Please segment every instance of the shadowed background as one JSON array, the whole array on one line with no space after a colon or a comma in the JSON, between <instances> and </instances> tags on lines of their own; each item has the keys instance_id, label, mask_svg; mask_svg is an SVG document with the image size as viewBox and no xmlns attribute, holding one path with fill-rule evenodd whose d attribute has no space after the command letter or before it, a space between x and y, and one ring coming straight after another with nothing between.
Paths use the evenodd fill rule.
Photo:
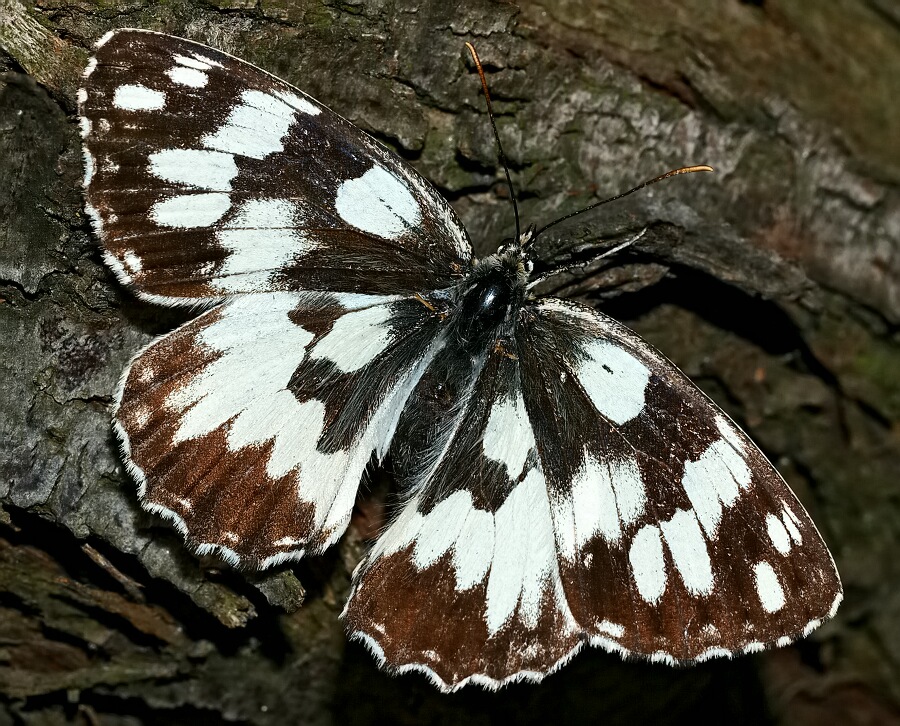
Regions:
<instances>
[{"instance_id":1,"label":"shadowed background","mask_svg":"<svg viewBox=\"0 0 900 726\"><path fill-rule=\"evenodd\" d=\"M522 2L247 0L171 1L0 0L0 667L0 725L65 723L416 724L565 723L900 724L900 345L900 10L892 0L689 0ZM516 685L492 695L473 687L442 696L420 676L386 677L360 646L347 644L337 619L365 542L384 521L387 476L371 477L346 537L328 556L264 575L238 572L191 556L165 523L141 511L117 456L109 422L111 394L131 354L187 317L138 302L106 271L82 209L80 140L74 120L75 92L92 43L112 27L156 29L211 44L283 77L384 141L435 183L461 215L480 254L513 233L512 215L477 80L462 43L475 42L485 65L524 220L539 225L678 165L709 163L718 173L673 179L559 228L541 246L546 258L584 260L608 241L648 228L637 248L548 283L547 289L582 297L632 326L691 376L761 445L809 510L837 560L847 595L836 619L791 648L677 671L586 651L540 686Z\"/></svg>"}]
</instances>

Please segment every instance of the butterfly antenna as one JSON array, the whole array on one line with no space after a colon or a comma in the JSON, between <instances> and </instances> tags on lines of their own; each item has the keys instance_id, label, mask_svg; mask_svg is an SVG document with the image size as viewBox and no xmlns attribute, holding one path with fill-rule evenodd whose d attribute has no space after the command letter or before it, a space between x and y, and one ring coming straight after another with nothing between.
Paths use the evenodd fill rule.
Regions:
<instances>
[{"instance_id":1,"label":"butterfly antenna","mask_svg":"<svg viewBox=\"0 0 900 726\"><path fill-rule=\"evenodd\" d=\"M690 173L703 171L708 172L714 172L713 168L707 165L697 165L695 166L684 167L669 171L652 179L645 181L637 186L627 191L607 199L592 204L582 209L563 216L551 222L538 230L531 238L532 241L548 229L566 220L594 209L598 207L617 200L632 194L646 187L674 176Z\"/></svg>"},{"instance_id":2,"label":"butterfly antenna","mask_svg":"<svg viewBox=\"0 0 900 726\"><path fill-rule=\"evenodd\" d=\"M512 182L507 159L503 151L500 138L493 113L492 104L483 68L474 46L467 41L465 44L471 54L480 78L486 102L489 117L498 149L499 159L503 166L512 203L514 212L516 229L516 241L518 242L520 238L520 222L516 198Z\"/></svg>"}]
</instances>

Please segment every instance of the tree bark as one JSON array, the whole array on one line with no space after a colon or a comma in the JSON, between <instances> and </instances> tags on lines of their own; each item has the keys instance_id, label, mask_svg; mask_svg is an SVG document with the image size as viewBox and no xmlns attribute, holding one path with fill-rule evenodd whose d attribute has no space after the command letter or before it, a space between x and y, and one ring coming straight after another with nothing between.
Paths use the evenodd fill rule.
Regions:
<instances>
[{"instance_id":1,"label":"tree bark","mask_svg":"<svg viewBox=\"0 0 900 726\"><path fill-rule=\"evenodd\" d=\"M234 722L251 724L569 722L900 723L900 436L900 345L900 13L890 0L731 0L714 4L695 0L521 2L214 0L164 3L0 0L0 594L0 724ZM93 41L122 25L165 31L212 44L287 79L397 150L440 188L462 216L481 254L513 232L512 217L477 79L466 59L463 41L474 41L484 61L524 220L541 224L678 165L708 162L718 173L668 181L562 228L540 251L546 257L581 259L616 235L648 230L631 254L577 269L547 288L584 298L627 323L681 367L744 427L780 469L822 530L842 574L847 598L836 619L793 647L679 671L587 651L541 686L517 685L491 695L472 687L448 698L418 676L389 677L356 645L347 645L337 618L385 487L375 487L340 544L327 556L267 574L239 572L191 556L174 530L139 508L108 424L113 390L131 355L187 316L138 302L106 270L82 208L80 139L74 117L75 93Z\"/></svg>"}]
</instances>

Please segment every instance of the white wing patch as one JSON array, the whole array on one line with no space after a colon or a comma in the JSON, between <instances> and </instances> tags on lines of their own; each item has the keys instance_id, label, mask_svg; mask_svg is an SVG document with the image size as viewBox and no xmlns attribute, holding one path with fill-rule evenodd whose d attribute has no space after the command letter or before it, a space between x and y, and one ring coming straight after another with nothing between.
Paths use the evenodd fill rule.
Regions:
<instances>
[{"instance_id":1,"label":"white wing patch","mask_svg":"<svg viewBox=\"0 0 900 726\"><path fill-rule=\"evenodd\" d=\"M166 97L165 93L150 88L141 84L127 84L117 87L113 96L113 105L120 109L130 111L145 111L160 110L165 107Z\"/></svg>"},{"instance_id":2,"label":"white wing patch","mask_svg":"<svg viewBox=\"0 0 900 726\"><path fill-rule=\"evenodd\" d=\"M261 160L270 154L283 151L282 140L293 123L300 104L289 104L284 97L278 97L255 90L245 90L241 95L241 103L233 108L224 124L216 132L203 136L202 143L206 148Z\"/></svg>"},{"instance_id":3,"label":"white wing patch","mask_svg":"<svg viewBox=\"0 0 900 726\"><path fill-rule=\"evenodd\" d=\"M789 553L792 545L792 541L784 522L775 515L770 513L766 518L766 526L768 535L774 547L780 554L785 555Z\"/></svg>"},{"instance_id":4,"label":"white wing patch","mask_svg":"<svg viewBox=\"0 0 900 726\"><path fill-rule=\"evenodd\" d=\"M712 567L707 545L697 519L691 510L677 510L670 520L660 523L662 534L673 560L674 564L688 591L695 595L707 595L712 592L714 583Z\"/></svg>"},{"instance_id":5,"label":"white wing patch","mask_svg":"<svg viewBox=\"0 0 900 726\"><path fill-rule=\"evenodd\" d=\"M316 527L332 532L325 546L329 546L342 535L347 526L359 486L360 479L374 451L379 459L383 457L407 400L439 347L435 345L401 378L373 415L368 425L346 455L347 462L343 471L334 465L320 480L317 472L313 472L315 515ZM340 457L340 452L330 456Z\"/></svg>"},{"instance_id":6,"label":"white wing patch","mask_svg":"<svg viewBox=\"0 0 900 726\"><path fill-rule=\"evenodd\" d=\"M608 620L603 620L594 627L596 631L609 635L615 638L621 638L625 633L625 628L620 624L612 622Z\"/></svg>"},{"instance_id":7,"label":"white wing patch","mask_svg":"<svg viewBox=\"0 0 900 726\"><path fill-rule=\"evenodd\" d=\"M335 208L342 219L348 224L365 232L389 239L397 237L409 228L417 227L421 221L421 211L408 186L391 173L377 165L358 178L345 180L338 188L335 201Z\"/></svg>"},{"instance_id":8,"label":"white wing patch","mask_svg":"<svg viewBox=\"0 0 900 726\"><path fill-rule=\"evenodd\" d=\"M572 481L571 499L561 494L554 504L554 517L561 553L569 560L597 535L612 543L618 542L623 537L623 528L637 520L643 513L646 501L646 493L637 463L633 457L622 458L601 462L593 454L586 452L581 466Z\"/></svg>"},{"instance_id":9,"label":"white wing patch","mask_svg":"<svg viewBox=\"0 0 900 726\"><path fill-rule=\"evenodd\" d=\"M630 545L629 556L633 577L643 599L652 604L656 603L665 591L667 584L664 545L668 549L675 567L687 590L695 596L711 595L714 588L714 576L707 543L694 511L677 510L669 520L661 521L659 526L647 524L636 533Z\"/></svg>"},{"instance_id":10,"label":"white wing patch","mask_svg":"<svg viewBox=\"0 0 900 726\"><path fill-rule=\"evenodd\" d=\"M757 591L763 609L770 613L778 612L785 605L785 595L774 569L768 562L760 561L753 566Z\"/></svg>"},{"instance_id":11,"label":"white wing patch","mask_svg":"<svg viewBox=\"0 0 900 726\"><path fill-rule=\"evenodd\" d=\"M571 497L561 494L554 500L553 514L560 552L568 561L598 533L608 541L617 541L622 533L608 468L602 465L591 454L587 454L572 482Z\"/></svg>"},{"instance_id":12,"label":"white wing patch","mask_svg":"<svg viewBox=\"0 0 900 726\"><path fill-rule=\"evenodd\" d=\"M214 224L226 214L231 206L231 200L229 194L218 192L211 193L189 194L174 196L156 203L150 210L150 216L158 226L182 229L204 227Z\"/></svg>"},{"instance_id":13,"label":"white wing patch","mask_svg":"<svg viewBox=\"0 0 900 726\"><path fill-rule=\"evenodd\" d=\"M215 66L222 68L221 64L198 54L187 56L180 54L173 54L175 65L166 72L173 82L193 88L204 88L209 80L206 71L210 70Z\"/></svg>"},{"instance_id":14,"label":"white wing patch","mask_svg":"<svg viewBox=\"0 0 900 726\"><path fill-rule=\"evenodd\" d=\"M283 149L282 141L299 112L318 115L320 109L296 95L279 91L269 94L254 90L242 92L241 101L230 113L224 124L201 139L204 149L169 148L149 154L149 171L160 180L211 192L232 192L232 182L239 172L234 155L260 159ZM261 259L267 254L276 254L280 263L310 247L293 231L286 200L256 200L243 204L234 223L239 230L242 224L249 230L239 235L227 230L219 234L219 240L233 255L226 264L223 292L245 290L237 281L255 273L268 277L263 271L275 267L272 258ZM150 215L159 226L184 229L211 226L220 220L231 207L228 194L206 195L177 195L156 203ZM214 61L197 56L193 58L176 54L176 64L167 72L174 82L197 88L206 85L207 77L204 71L210 69ZM144 87L120 86L115 95L122 94L122 103L137 107L141 104L164 103L164 94ZM263 212L271 212L271 218L263 220ZM252 233L254 229L268 229L266 233ZM229 281L227 275L238 276Z\"/></svg>"},{"instance_id":15,"label":"white wing patch","mask_svg":"<svg viewBox=\"0 0 900 726\"><path fill-rule=\"evenodd\" d=\"M255 288L264 288L273 273L286 263L315 248L316 244L297 228L302 222L302 216L295 203L284 199L253 199L245 202L238 208L235 216L224 223L216 235L218 243L230 253L216 277L215 286L224 293L244 291Z\"/></svg>"},{"instance_id":16,"label":"white wing patch","mask_svg":"<svg viewBox=\"0 0 900 726\"><path fill-rule=\"evenodd\" d=\"M467 590L483 581L489 570L494 550L494 518L491 513L476 508L468 491L460 489L442 501L430 512L423 515L418 510L419 499L411 500L403 509L400 515L377 541L369 555L370 560L399 551L414 542L413 562L420 571L432 565L447 552L452 552L452 560L457 579L457 590Z\"/></svg>"},{"instance_id":17,"label":"white wing patch","mask_svg":"<svg viewBox=\"0 0 900 726\"><path fill-rule=\"evenodd\" d=\"M315 116L321 114L321 109L306 99L302 98L291 92L279 90L273 90L274 95L296 110L308 115Z\"/></svg>"},{"instance_id":18,"label":"white wing patch","mask_svg":"<svg viewBox=\"0 0 900 726\"><path fill-rule=\"evenodd\" d=\"M536 443L521 393L517 391L515 397L508 397L494 403L489 416L482 443L483 452L486 457L504 465L511 480L516 481L522 473L528 454Z\"/></svg>"},{"instance_id":19,"label":"white wing patch","mask_svg":"<svg viewBox=\"0 0 900 726\"><path fill-rule=\"evenodd\" d=\"M466 541L461 541L461 534L470 519L483 531L492 534L493 528L492 519L488 513L475 509L470 494L461 489L438 504L428 517L417 516L421 519L421 526L415 541L414 560L417 567L423 569L434 562L453 547L454 551L454 564L467 570L463 576L458 573L458 585L460 589L467 589L482 579L488 568L490 551L482 548L478 557L466 557Z\"/></svg>"},{"instance_id":20,"label":"white wing patch","mask_svg":"<svg viewBox=\"0 0 900 726\"><path fill-rule=\"evenodd\" d=\"M180 54L174 54L173 59L177 66L182 66L188 68L202 71L209 70L214 66L221 67L221 64L204 57L197 54L192 54L192 56L187 56Z\"/></svg>"},{"instance_id":21,"label":"white wing patch","mask_svg":"<svg viewBox=\"0 0 900 726\"><path fill-rule=\"evenodd\" d=\"M158 178L170 182L187 185L199 189L211 191L230 192L232 180L237 176L238 170L232 155L210 150L182 149L166 149L149 155L150 172Z\"/></svg>"},{"instance_id":22,"label":"white wing patch","mask_svg":"<svg viewBox=\"0 0 900 726\"><path fill-rule=\"evenodd\" d=\"M487 589L487 624L489 633L495 633L517 612L527 627L534 627L538 624L544 592L549 588L555 591L556 601L568 611L559 575L555 541L545 479L536 467L513 490L495 515L495 548ZM568 614L569 627L574 629L574 619Z\"/></svg>"},{"instance_id":23,"label":"white wing patch","mask_svg":"<svg viewBox=\"0 0 900 726\"><path fill-rule=\"evenodd\" d=\"M128 250L124 252L122 262L129 273L134 274L138 273L142 270L143 264L140 257L132 251Z\"/></svg>"},{"instance_id":24,"label":"white wing patch","mask_svg":"<svg viewBox=\"0 0 900 726\"><path fill-rule=\"evenodd\" d=\"M642 477L635 457L628 456L623 458L614 460L609 463L609 474L611 483L615 493L616 503L620 521L623 527L635 522L644 512L646 501L646 493Z\"/></svg>"},{"instance_id":25,"label":"white wing patch","mask_svg":"<svg viewBox=\"0 0 900 726\"><path fill-rule=\"evenodd\" d=\"M177 65L167 71L167 74L174 83L194 88L202 88L206 86L209 80L207 74L195 68Z\"/></svg>"},{"instance_id":26,"label":"white wing patch","mask_svg":"<svg viewBox=\"0 0 900 726\"><path fill-rule=\"evenodd\" d=\"M549 590L571 628L576 627L562 590L545 479L538 469L532 469L522 482L516 486L495 514L476 508L467 490L457 490L424 515L417 510L418 500L409 502L396 520L376 543L369 557L369 561L397 552L413 543L413 562L420 571L432 565L448 552L452 552L452 563L456 576L457 590L465 591L487 580L486 599L486 618L489 634L495 634L517 613L527 627L534 627L539 619L545 593Z\"/></svg>"},{"instance_id":27,"label":"white wing patch","mask_svg":"<svg viewBox=\"0 0 900 726\"><path fill-rule=\"evenodd\" d=\"M800 521L786 503L782 502L782 512L781 519L793 543L798 545L802 544L803 540L802 536L799 530Z\"/></svg>"},{"instance_id":28,"label":"white wing patch","mask_svg":"<svg viewBox=\"0 0 900 726\"><path fill-rule=\"evenodd\" d=\"M632 541L629 552L629 560L636 585L641 596L644 600L652 604L657 602L665 590L667 580L665 568L664 553L659 527L652 525L646 525L637 532Z\"/></svg>"},{"instance_id":29,"label":"white wing patch","mask_svg":"<svg viewBox=\"0 0 900 726\"><path fill-rule=\"evenodd\" d=\"M616 424L622 425L640 414L645 405L645 392L650 376L650 372L646 365L621 347L607 341L599 339L590 343L584 350L585 357L579 364L575 372L585 391L600 414Z\"/></svg>"},{"instance_id":30,"label":"white wing patch","mask_svg":"<svg viewBox=\"0 0 900 726\"><path fill-rule=\"evenodd\" d=\"M223 311L222 317L199 334L198 341L203 347L220 355L186 386L175 390L167 399L167 405L177 412L183 412L175 439L176 443L207 434L234 418L241 434L236 442L229 432L229 442L233 450L252 443L261 444L271 438L271 426L278 420L291 420L300 413L295 409L301 405L291 396L292 401L278 394L284 392L302 357L302 352L313 339L313 334L290 321L287 316L296 307L297 297L289 293L274 293L263 296L236 298ZM256 421L270 417L270 425L253 438L248 426L238 424L241 417ZM246 321L251 315L255 325L254 336L247 336ZM262 307L268 312L264 315L254 315L254 309ZM233 385L235 380L244 381L242 386ZM261 406L264 410L256 412L253 406ZM281 405L289 405L288 410L282 410Z\"/></svg>"},{"instance_id":31,"label":"white wing patch","mask_svg":"<svg viewBox=\"0 0 900 726\"><path fill-rule=\"evenodd\" d=\"M723 437L712 443L697 460L685 462L682 484L700 523L709 538L714 536L724 510L736 502L742 489L746 489L750 485L752 474L742 454L738 452L731 441Z\"/></svg>"},{"instance_id":32,"label":"white wing patch","mask_svg":"<svg viewBox=\"0 0 900 726\"><path fill-rule=\"evenodd\" d=\"M367 364L383 351L390 341L390 331L385 325L390 319L390 312L387 306L374 306L347 313L337 320L330 331L318 341L311 351L311 357L331 360L344 374L358 370Z\"/></svg>"}]
</instances>

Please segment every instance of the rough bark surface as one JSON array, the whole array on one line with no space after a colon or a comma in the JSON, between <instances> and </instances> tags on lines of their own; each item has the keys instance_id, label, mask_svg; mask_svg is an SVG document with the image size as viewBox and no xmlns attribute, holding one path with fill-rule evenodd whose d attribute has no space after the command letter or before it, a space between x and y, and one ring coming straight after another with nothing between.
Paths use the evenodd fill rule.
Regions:
<instances>
[{"instance_id":1,"label":"rough bark surface","mask_svg":"<svg viewBox=\"0 0 900 726\"><path fill-rule=\"evenodd\" d=\"M0 664L0 724L244 723L248 724L513 723L900 723L900 340L900 12L893 0L646 0L587 0L447 3L440 0L200 0L157 3L141 0L0 0ZM602 238L649 227L640 246L611 269L588 266L555 283L629 323L688 373L760 443L807 506L837 559L847 598L836 620L792 648L676 671L590 651L539 686L519 685L491 695L474 687L443 697L419 676L384 676L363 649L345 642L337 616L379 504L363 503L342 543L329 556L265 575L237 572L191 557L171 528L139 509L109 428L111 393L126 362L146 341L181 322L180 314L139 303L105 270L82 209L80 140L73 117L75 90L93 40L117 26L143 27L183 35L220 47L291 81L398 150L447 194L483 252L511 233L512 221L476 79L465 59L463 41L475 41L485 61L525 220L544 221L682 163L710 163L718 174L669 182L565 229L543 251L565 257L577 241L579 259Z\"/></svg>"}]
</instances>

